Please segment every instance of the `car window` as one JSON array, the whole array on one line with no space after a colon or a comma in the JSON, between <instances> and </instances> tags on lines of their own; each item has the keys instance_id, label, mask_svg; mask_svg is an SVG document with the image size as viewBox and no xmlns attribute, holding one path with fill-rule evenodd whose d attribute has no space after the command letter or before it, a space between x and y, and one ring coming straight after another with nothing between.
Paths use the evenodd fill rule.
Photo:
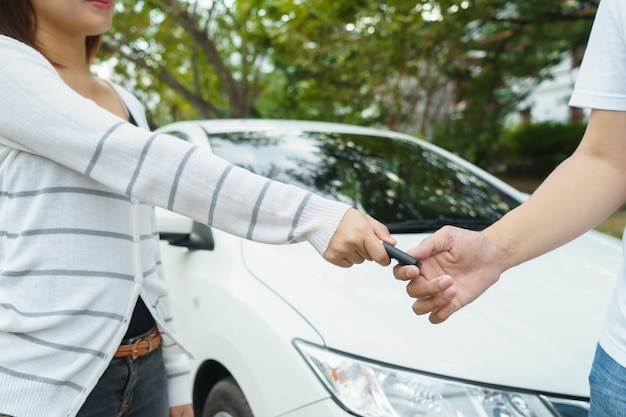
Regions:
<instances>
[{"instance_id":1,"label":"car window","mask_svg":"<svg viewBox=\"0 0 626 417\"><path fill-rule=\"evenodd\" d=\"M375 136L347 134L276 130L278 131L240 132L208 135L213 151L218 155L239 166L266 177L296 185L327 197L342 201L362 210L388 225L428 221L433 222L426 230L440 227L437 223L463 225L465 220L476 220L479 229L493 222L520 202L453 161L414 142Z\"/></svg>"}]
</instances>

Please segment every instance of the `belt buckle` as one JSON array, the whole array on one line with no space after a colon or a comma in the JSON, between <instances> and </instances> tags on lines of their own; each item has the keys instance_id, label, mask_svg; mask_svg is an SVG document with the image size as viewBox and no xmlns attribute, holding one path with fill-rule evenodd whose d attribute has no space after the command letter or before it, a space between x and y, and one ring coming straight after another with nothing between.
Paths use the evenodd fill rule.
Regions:
<instances>
[{"instance_id":1,"label":"belt buckle","mask_svg":"<svg viewBox=\"0 0 626 417\"><path fill-rule=\"evenodd\" d=\"M142 339L137 339L132 345L132 349L131 358L132 360L136 360L139 356L138 354L139 344L144 340Z\"/></svg>"}]
</instances>

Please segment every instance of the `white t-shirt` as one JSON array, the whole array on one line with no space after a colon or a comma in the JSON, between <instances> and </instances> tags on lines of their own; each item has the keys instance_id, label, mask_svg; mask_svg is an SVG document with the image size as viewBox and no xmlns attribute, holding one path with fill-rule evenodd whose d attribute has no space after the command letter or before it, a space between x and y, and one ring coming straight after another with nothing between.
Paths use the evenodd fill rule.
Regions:
<instances>
[{"instance_id":1,"label":"white t-shirt","mask_svg":"<svg viewBox=\"0 0 626 417\"><path fill-rule=\"evenodd\" d=\"M620 111L626 111L626 25L626 0L602 0L599 6L578 78L569 104L574 107ZM617 362L626 368L626 269L623 265L617 288L608 309L607 315L599 338L599 342L603 349ZM623 252L626 257L626 246L623 238Z\"/></svg>"}]
</instances>

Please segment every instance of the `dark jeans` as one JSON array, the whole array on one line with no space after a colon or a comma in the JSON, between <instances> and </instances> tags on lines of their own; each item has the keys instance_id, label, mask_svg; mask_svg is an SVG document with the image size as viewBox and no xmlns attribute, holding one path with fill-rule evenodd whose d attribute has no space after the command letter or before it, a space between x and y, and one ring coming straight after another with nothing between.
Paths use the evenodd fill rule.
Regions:
<instances>
[{"instance_id":1,"label":"dark jeans","mask_svg":"<svg viewBox=\"0 0 626 417\"><path fill-rule=\"evenodd\" d=\"M83 405L77 417L169 417L167 378L162 358L162 350L159 348L151 353L133 360L129 357L114 358Z\"/></svg>"}]
</instances>

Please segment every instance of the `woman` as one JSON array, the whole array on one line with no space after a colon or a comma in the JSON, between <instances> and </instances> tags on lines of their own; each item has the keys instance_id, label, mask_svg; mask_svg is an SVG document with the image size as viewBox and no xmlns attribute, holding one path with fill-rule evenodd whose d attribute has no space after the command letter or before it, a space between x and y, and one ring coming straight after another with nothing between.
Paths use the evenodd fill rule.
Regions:
<instances>
[{"instance_id":1,"label":"woman","mask_svg":"<svg viewBox=\"0 0 626 417\"><path fill-rule=\"evenodd\" d=\"M92 75L89 66L98 49L101 34L111 26L115 0L1 0L0 9L0 227L0 414L18 417L64 416L164 416L191 417L187 354L177 340L160 263L153 205L164 207L226 231L273 244L307 240L329 261L344 268L368 258L386 266L390 262L379 240L395 243L385 227L371 218L340 203L326 200L294 187L271 181L233 166L202 149L175 138L149 133L142 107L131 94Z\"/></svg>"}]
</instances>

